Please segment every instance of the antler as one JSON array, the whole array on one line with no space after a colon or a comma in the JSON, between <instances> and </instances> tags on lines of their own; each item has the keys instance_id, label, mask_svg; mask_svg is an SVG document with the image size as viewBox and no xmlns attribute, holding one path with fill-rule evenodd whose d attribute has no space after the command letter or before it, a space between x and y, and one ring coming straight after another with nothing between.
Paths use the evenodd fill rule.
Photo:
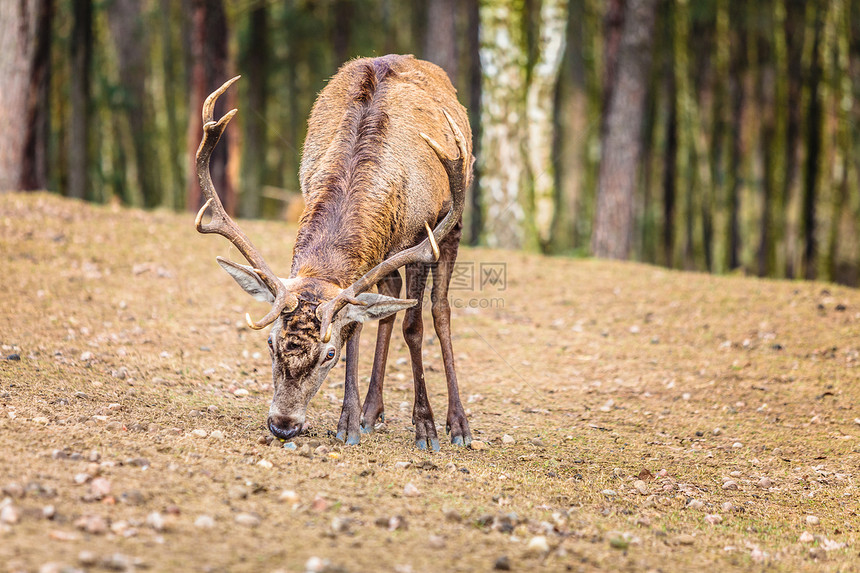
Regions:
<instances>
[{"instance_id":1,"label":"antler","mask_svg":"<svg viewBox=\"0 0 860 573\"><path fill-rule=\"evenodd\" d=\"M227 214L215 190L211 177L209 167L211 154L230 120L234 117L238 110L234 109L228 112L216 122L213 115L216 100L241 76L235 76L207 97L203 105L202 113L204 134L196 155L197 173L201 189L207 200L198 213L195 220L195 227L199 233L217 233L230 240L251 265L256 273L275 298L272 308L259 322L253 322L247 312L245 318L249 327L256 330L261 329L275 321L284 310L291 311L297 307L298 303L296 296L289 292L281 280L277 277L245 234ZM211 216L209 223L202 223L204 213L211 207Z\"/></svg>"},{"instance_id":2,"label":"antler","mask_svg":"<svg viewBox=\"0 0 860 573\"><path fill-rule=\"evenodd\" d=\"M438 244L458 222L462 214L465 202L465 190L468 184L471 162L467 162L467 152L464 135L447 111L442 110L453 132L459 153L458 157L450 158L442 147L429 136L422 132L421 137L428 143L442 163L447 173L452 197L451 208L441 222L431 231L429 224L425 222L425 228L429 236L416 246L397 253L376 266L334 298L318 307L316 313L321 322L321 335L323 343L330 341L332 324L335 315L348 303L361 304L355 297L369 289L380 280L392 272L408 264L417 262L430 263L437 261L440 255Z\"/></svg>"}]
</instances>

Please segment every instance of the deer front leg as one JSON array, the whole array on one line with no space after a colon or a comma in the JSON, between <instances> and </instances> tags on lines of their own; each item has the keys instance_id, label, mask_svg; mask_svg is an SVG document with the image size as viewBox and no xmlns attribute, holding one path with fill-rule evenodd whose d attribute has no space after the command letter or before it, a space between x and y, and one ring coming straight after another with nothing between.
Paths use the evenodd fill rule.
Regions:
<instances>
[{"instance_id":1,"label":"deer front leg","mask_svg":"<svg viewBox=\"0 0 860 573\"><path fill-rule=\"evenodd\" d=\"M452 445L469 446L472 439L468 422L460 399L452 346L450 326L451 311L448 296L448 290L458 248L463 223L459 222L456 226L440 245L440 259L433 271L432 314L436 333L440 343L443 361L446 374L448 394L448 409L446 427L446 432L450 434Z\"/></svg>"},{"instance_id":2,"label":"deer front leg","mask_svg":"<svg viewBox=\"0 0 860 573\"><path fill-rule=\"evenodd\" d=\"M419 304L406 310L403 323L403 334L410 352L413 373L414 391L413 424L415 428L415 441L416 447L423 450L427 449L428 443L433 451L439 451L439 443L432 412L426 390L422 357L423 327L422 306ZM411 264L406 267L406 284L407 298L422 300L428 269L425 264Z\"/></svg>"},{"instance_id":3,"label":"deer front leg","mask_svg":"<svg viewBox=\"0 0 860 573\"><path fill-rule=\"evenodd\" d=\"M390 341L396 315L392 315L379 321L375 352L370 382L361 415L361 433L371 433L377 420L384 421L383 383ZM402 282L399 272L395 271L378 284L379 292L384 295L396 298L400 297Z\"/></svg>"},{"instance_id":4,"label":"deer front leg","mask_svg":"<svg viewBox=\"0 0 860 573\"><path fill-rule=\"evenodd\" d=\"M341 441L345 441L346 445L357 445L360 441L360 408L357 372L361 323L358 323L346 345L346 368L344 390L344 398L341 416L338 424L336 438Z\"/></svg>"}]
</instances>

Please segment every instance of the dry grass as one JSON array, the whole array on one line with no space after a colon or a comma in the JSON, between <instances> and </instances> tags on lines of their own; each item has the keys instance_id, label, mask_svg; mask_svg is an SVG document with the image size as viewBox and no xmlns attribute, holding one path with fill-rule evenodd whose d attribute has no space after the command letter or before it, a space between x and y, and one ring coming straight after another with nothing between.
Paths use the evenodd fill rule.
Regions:
<instances>
[{"instance_id":1,"label":"dry grass","mask_svg":"<svg viewBox=\"0 0 860 573\"><path fill-rule=\"evenodd\" d=\"M21 361L0 360L0 485L7 488L21 521L0 527L0 561L11 571L34 571L47 562L77 565L80 550L92 550L99 560L119 552L155 571L301 571L310 556L318 556L345 570L489 571L499 556L508 555L513 570L851 570L858 558L858 383L860 293L831 285L684 274L641 265L551 258L463 248L460 261L507 264L507 288L455 292L459 298L502 298L503 308L454 310L455 352L473 432L489 446L481 452L446 446L436 455L412 448L410 370L400 335L393 341L386 386L387 425L354 448L343 447L326 436L338 420L343 368L336 369L311 406L317 436L295 440L299 446L314 439L331 451L311 458L259 443L271 390L264 336L240 326L244 311L261 310L215 265L214 255L229 253L225 240L195 234L191 216L94 207L48 195L4 194L0 196L1 354L20 353ZM294 231L276 223L247 222L242 224L276 269L287 270ZM437 421L444 423L445 387L440 354L426 317L428 383ZM99 502L73 477L86 471L109 479L111 492ZM88 534L75 524L85 515L99 515L121 533ZM362 381L369 375L375 328L370 326L362 336ZM537 535L547 536L549 554L528 553L528 542ZM145 522L153 510L167 517L166 530L157 532ZM402 515L408 527L391 531L375 521ZM234 522L238 513L255 513L261 524L254 528ZM19 498L10 483L42 485ZM84 460L55 459L51 452L65 448ZM195 437L193 429L223 432L223 439ZM194 527L199 515L214 517L213 529ZM56 506L54 520L39 517L42 506ZM284 489L296 491L296 503L278 500ZM422 492L414 498L403 495L410 481ZM85 460L92 449L102 456L98 467ZM646 495L633 486L642 471ZM738 489L722 489L726 478L737 482ZM757 485L763 476L773 481L769 490ZM798 541L804 530L815 536L812 542ZM720 514L721 523L707 523L708 514Z\"/></svg>"}]
</instances>

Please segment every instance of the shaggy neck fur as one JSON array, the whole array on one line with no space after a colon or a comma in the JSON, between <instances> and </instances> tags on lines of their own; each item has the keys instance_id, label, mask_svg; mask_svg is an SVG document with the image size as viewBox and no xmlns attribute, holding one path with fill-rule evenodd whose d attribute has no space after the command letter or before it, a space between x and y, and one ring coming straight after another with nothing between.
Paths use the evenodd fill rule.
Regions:
<instances>
[{"instance_id":1,"label":"shaggy neck fur","mask_svg":"<svg viewBox=\"0 0 860 573\"><path fill-rule=\"evenodd\" d=\"M388 58L378 58L360 68L353 76L351 92L352 100L344 115L337 136L325 153L325 174L317 188L306 193L306 198L310 198L301 219L293 257L292 276L320 278L345 288L386 256L394 230L398 224L398 198L391 195L401 186L380 177L379 155L383 146L389 119L383 108L387 79L396 74Z\"/></svg>"}]
</instances>

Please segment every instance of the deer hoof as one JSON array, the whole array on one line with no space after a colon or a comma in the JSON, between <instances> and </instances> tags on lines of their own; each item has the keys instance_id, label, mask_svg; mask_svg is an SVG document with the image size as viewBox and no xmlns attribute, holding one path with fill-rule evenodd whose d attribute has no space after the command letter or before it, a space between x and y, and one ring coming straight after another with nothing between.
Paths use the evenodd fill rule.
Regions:
<instances>
[{"instance_id":1,"label":"deer hoof","mask_svg":"<svg viewBox=\"0 0 860 573\"><path fill-rule=\"evenodd\" d=\"M428 450L428 439L421 438L416 440L416 447L421 450ZM429 445L430 449L434 452L440 451L440 444L438 439L432 438L429 441Z\"/></svg>"}]
</instances>

